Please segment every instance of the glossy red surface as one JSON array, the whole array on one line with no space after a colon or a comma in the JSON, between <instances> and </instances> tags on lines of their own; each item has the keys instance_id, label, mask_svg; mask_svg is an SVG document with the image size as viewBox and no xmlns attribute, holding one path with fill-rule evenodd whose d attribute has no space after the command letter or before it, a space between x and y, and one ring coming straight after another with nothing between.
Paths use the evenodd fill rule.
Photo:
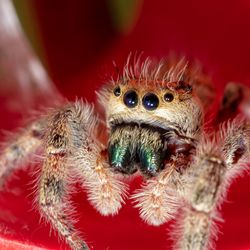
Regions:
<instances>
[{"instance_id":1,"label":"glossy red surface","mask_svg":"<svg viewBox=\"0 0 250 250\"><path fill-rule=\"evenodd\" d=\"M219 94L227 81L238 81L249 85L250 69L250 36L248 31L250 26L250 2L245 0L233 1L218 1L214 0L206 1L193 0L189 1L144 1L135 26L128 35L119 35L112 26L106 5L100 1L62 1L34 0L41 28L41 32L50 68L50 72L60 91L72 101L76 96L86 98L91 102L95 99L94 94L113 72L112 65L113 60L122 66L129 52L144 52L145 56L165 57L172 51L185 55L189 58L197 58L212 75ZM88 204L84 191L78 188L78 192L73 197L79 218L77 226L84 234L89 244L95 249L125 250L130 249L170 249L171 244L167 232L171 230L168 224L158 227L147 226L138 216L138 210L133 208L131 201L127 200L125 205L116 217L102 217ZM9 247L5 241L0 240L0 249L36 249L32 246L39 246L45 249L63 249L67 246L60 247L57 238L53 232L50 236L49 226L39 222L39 215L32 203L34 199L31 170L26 171L19 171L9 183L9 190L0 194L0 224L2 231L3 239L8 239ZM220 226L220 231L217 249L222 250L245 250L250 249L250 176L245 175L234 182L231 187L226 201L223 205L221 211L224 221ZM5 115L1 119L1 128L8 129L14 129L20 122L20 116L8 113L1 104L1 113ZM132 190L139 187L139 180L133 180L131 186ZM21 242L25 246L15 245L16 241Z\"/></svg>"}]
</instances>

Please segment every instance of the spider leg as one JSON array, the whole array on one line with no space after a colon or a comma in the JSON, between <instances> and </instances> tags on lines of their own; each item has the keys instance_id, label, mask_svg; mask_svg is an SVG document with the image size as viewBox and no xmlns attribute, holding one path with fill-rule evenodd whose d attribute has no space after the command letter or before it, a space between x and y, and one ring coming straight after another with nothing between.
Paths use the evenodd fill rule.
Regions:
<instances>
[{"instance_id":1,"label":"spider leg","mask_svg":"<svg viewBox=\"0 0 250 250\"><path fill-rule=\"evenodd\" d=\"M88 249L87 244L81 240L73 226L73 222L69 219L71 211L69 202L67 199L67 195L66 191L68 182L66 181L68 173L65 162L65 156L58 154L59 155L53 154L47 156L43 166L42 176L40 181L39 194L39 204L41 213L50 223L63 239L64 238L70 246L74 249Z\"/></svg>"},{"instance_id":2,"label":"spider leg","mask_svg":"<svg viewBox=\"0 0 250 250\"><path fill-rule=\"evenodd\" d=\"M226 86L224 92L219 108L216 119L216 122L219 123L235 117L240 113L241 114L245 117L249 119L250 115L250 111L249 113L250 107L250 88L245 85L239 83L229 82Z\"/></svg>"},{"instance_id":3,"label":"spider leg","mask_svg":"<svg viewBox=\"0 0 250 250\"><path fill-rule=\"evenodd\" d=\"M177 187L173 181L176 177L175 164L174 160L171 164L166 166L164 170L160 173L155 178L147 180L141 189L136 192L132 197L136 203L136 207L139 208L141 218L147 222L148 224L157 226L162 224L174 218L174 216L179 206L179 196L176 191Z\"/></svg>"},{"instance_id":4,"label":"spider leg","mask_svg":"<svg viewBox=\"0 0 250 250\"><path fill-rule=\"evenodd\" d=\"M65 239L72 249L89 249L85 241L81 239L73 225L74 221L71 220L72 208L69 201L68 196L70 192L70 187L75 177L83 177L88 192L89 198L99 210L105 213L116 212L120 206L122 200L121 196L120 182L113 180L113 177L105 163L100 161L101 153L101 147L95 139L98 121L93 114L93 110L87 105L77 101L74 105L69 105L60 110L56 111L49 120L48 129L45 134L45 159L43 165L39 188L39 206L43 216L48 220L61 237ZM109 204L110 199L113 203ZM105 206L102 208L98 206Z\"/></svg>"},{"instance_id":5,"label":"spider leg","mask_svg":"<svg viewBox=\"0 0 250 250\"><path fill-rule=\"evenodd\" d=\"M199 156L195 165L191 167L194 171L185 196L188 205L182 209L183 214L181 219L178 222L178 231L179 236L177 240L177 249L186 250L200 250L207 249L211 236L212 230L216 230L213 228L213 220L216 215L214 210L218 199L219 190L225 176L226 168L222 158L206 153Z\"/></svg>"},{"instance_id":6,"label":"spider leg","mask_svg":"<svg viewBox=\"0 0 250 250\"><path fill-rule=\"evenodd\" d=\"M41 119L36 121L35 121L28 126L19 133L13 135L11 139L7 143L3 144L1 151L0 160L0 189L4 186L8 178L12 173L12 172L21 167L25 165L29 159L30 162L30 157L34 156L40 147L41 149L42 141L42 137L45 121L45 119Z\"/></svg>"},{"instance_id":7,"label":"spider leg","mask_svg":"<svg viewBox=\"0 0 250 250\"><path fill-rule=\"evenodd\" d=\"M163 170L154 177L150 179L146 180L142 188L138 190L136 194L131 197L135 199L137 204L136 206L140 211L140 216L149 224L157 226L162 224L174 218L178 209L182 203L183 188L182 169L186 169L190 164L191 151L194 146L193 145L191 140L183 140L178 137L174 134L170 136L169 132L169 137L167 141L168 155L166 155L164 161L165 165Z\"/></svg>"},{"instance_id":8,"label":"spider leg","mask_svg":"<svg viewBox=\"0 0 250 250\"><path fill-rule=\"evenodd\" d=\"M249 128L242 122L238 123L234 121L223 126L220 132L209 138L204 138L198 147L193 164L188 170L186 174L187 186L184 198L187 202L187 206L183 208L183 215L178 222L178 232L174 232L178 236L176 249L189 250L200 250L214 247L212 241L216 236L215 220L219 217L217 210L218 206L223 202L231 179L241 170L240 167L249 160L250 152L249 148L250 142L250 137Z\"/></svg>"},{"instance_id":9,"label":"spider leg","mask_svg":"<svg viewBox=\"0 0 250 250\"><path fill-rule=\"evenodd\" d=\"M247 87L243 86L243 85L231 82L229 82L226 86L223 95L219 108L216 120L217 123L222 122L230 118L234 117L239 113L239 109L243 102L247 91Z\"/></svg>"},{"instance_id":10,"label":"spider leg","mask_svg":"<svg viewBox=\"0 0 250 250\"><path fill-rule=\"evenodd\" d=\"M88 148L81 151L77 151L72 158L76 165L76 171L83 185L87 190L88 198L91 204L104 216L117 214L122 205L124 196L126 195L127 186L119 181L116 177L115 173L111 171L111 170L107 162L107 155L106 151L100 151L96 146L91 148L91 146ZM91 157L95 158L95 163L91 164L92 160L88 159ZM94 142L90 142L91 145Z\"/></svg>"}]
</instances>

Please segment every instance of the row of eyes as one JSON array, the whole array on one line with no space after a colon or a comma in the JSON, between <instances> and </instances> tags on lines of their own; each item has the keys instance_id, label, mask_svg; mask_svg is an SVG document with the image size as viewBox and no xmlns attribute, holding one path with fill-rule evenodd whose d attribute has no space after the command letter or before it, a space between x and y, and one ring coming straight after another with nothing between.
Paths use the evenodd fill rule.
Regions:
<instances>
[{"instance_id":1,"label":"row of eyes","mask_svg":"<svg viewBox=\"0 0 250 250\"><path fill-rule=\"evenodd\" d=\"M159 98L154 93L150 92L146 94L145 94L142 99L142 103L145 109L150 110L155 110L159 105ZM124 95L123 97L123 101L126 106L130 108L133 108L137 106L138 104L138 95L135 90L128 90ZM173 94L171 93L166 93L164 96L164 100L167 102L172 102L174 98ZM121 90L119 86L114 89L114 95L118 97L121 95Z\"/></svg>"}]
</instances>

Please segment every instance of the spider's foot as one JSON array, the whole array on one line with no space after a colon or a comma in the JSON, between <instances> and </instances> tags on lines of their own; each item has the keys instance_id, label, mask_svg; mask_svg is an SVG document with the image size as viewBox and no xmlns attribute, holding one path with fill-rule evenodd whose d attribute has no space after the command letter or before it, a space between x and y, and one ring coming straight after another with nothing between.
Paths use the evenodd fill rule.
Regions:
<instances>
[{"instance_id":1,"label":"spider's foot","mask_svg":"<svg viewBox=\"0 0 250 250\"><path fill-rule=\"evenodd\" d=\"M67 241L69 244L72 250L90 250L90 249L86 242L82 240L82 239L75 235L71 235L67 237Z\"/></svg>"}]
</instances>

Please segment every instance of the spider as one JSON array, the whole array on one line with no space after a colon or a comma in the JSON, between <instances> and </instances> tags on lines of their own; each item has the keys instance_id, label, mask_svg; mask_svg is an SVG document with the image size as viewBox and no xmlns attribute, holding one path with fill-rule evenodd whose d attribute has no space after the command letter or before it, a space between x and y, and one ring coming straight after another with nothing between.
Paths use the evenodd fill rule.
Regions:
<instances>
[{"instance_id":1,"label":"spider","mask_svg":"<svg viewBox=\"0 0 250 250\"><path fill-rule=\"evenodd\" d=\"M71 216L72 207L69 196L74 182L79 181L87 191L89 202L103 215L117 214L127 196L127 186L123 179L134 174L140 174L145 178L142 187L132 195L142 218L146 223L157 226L175 218L176 222L173 232L175 239L174 249L188 249L197 250L212 248L216 233L216 222L219 216L218 209L224 198L231 180L242 171L249 160L250 144L250 126L246 119L237 117L220 121L218 126L205 123L205 113L213 99L213 89L209 84L209 80L198 67L186 65L182 59L178 64L174 60L157 62L148 58L144 61L138 58L133 61L130 56L117 80L111 80L98 93L99 109L78 99L75 103L65 103L34 120L2 148L0 159L0 184L3 185L14 170L28 162L35 155L42 152L43 157L38 186L37 203L41 214L58 234L73 250L90 249L86 242L77 231ZM231 100L226 94L222 103L220 114L224 111L230 115L230 103L237 105L241 98Z\"/></svg>"}]
</instances>

